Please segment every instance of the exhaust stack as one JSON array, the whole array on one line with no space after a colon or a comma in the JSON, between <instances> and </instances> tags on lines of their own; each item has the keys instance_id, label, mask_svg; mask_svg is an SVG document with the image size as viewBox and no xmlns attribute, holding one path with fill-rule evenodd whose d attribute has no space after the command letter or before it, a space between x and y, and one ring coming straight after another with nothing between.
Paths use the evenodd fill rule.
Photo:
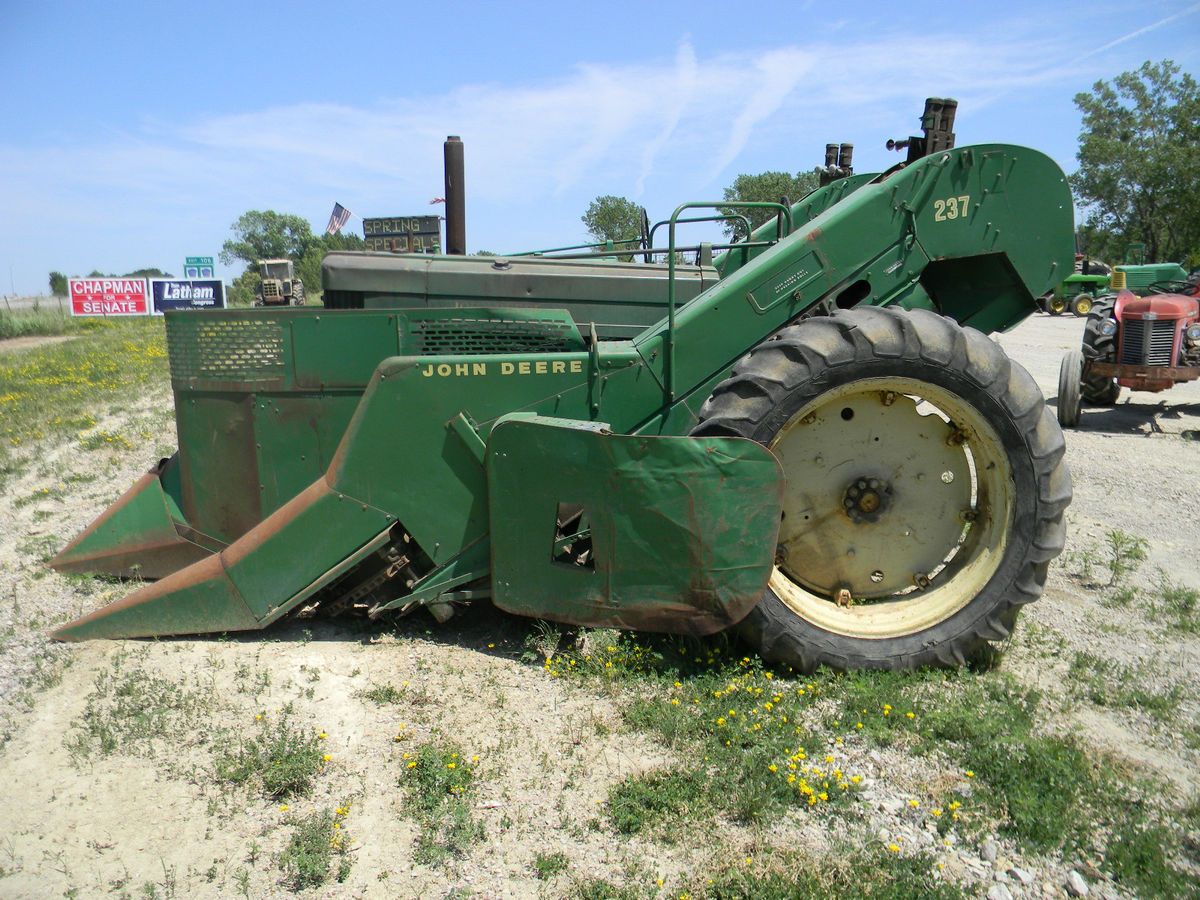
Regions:
<instances>
[{"instance_id":1,"label":"exhaust stack","mask_svg":"<svg viewBox=\"0 0 1200 900\"><path fill-rule=\"evenodd\" d=\"M466 255L465 225L464 146L459 136L448 136L444 144L444 156L446 220L446 253L450 255Z\"/></svg>"}]
</instances>

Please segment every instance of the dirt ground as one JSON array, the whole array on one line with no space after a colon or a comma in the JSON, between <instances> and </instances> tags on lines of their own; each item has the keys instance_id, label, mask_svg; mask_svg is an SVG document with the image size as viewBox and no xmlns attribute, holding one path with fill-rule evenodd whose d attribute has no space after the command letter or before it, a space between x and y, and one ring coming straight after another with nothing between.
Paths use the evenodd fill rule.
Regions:
<instances>
[{"instance_id":1,"label":"dirt ground","mask_svg":"<svg viewBox=\"0 0 1200 900\"><path fill-rule=\"evenodd\" d=\"M124 583L49 574L40 561L83 527L174 442L167 390L99 424L113 432L148 421L153 435L131 449L80 451L74 442L40 448L38 458L0 496L0 711L0 897L101 896L271 896L289 893L276 862L287 846L295 817L337 805L351 840L346 880L310 890L315 897L566 896L581 877L671 887L722 853L748 856L770 840L818 850L839 840L871 841L884 832L909 834L902 807L933 764L847 747L848 763L871 775L870 809L844 819L795 818L774 823L769 833L729 823L677 843L626 837L597 824L610 788L627 775L668 764L677 750L622 724L620 706L609 691L551 678L526 655L532 626L480 605L441 627L422 615L388 627L307 621L244 637L52 645L44 636L56 624L117 599L131 588ZM1087 409L1066 443L1075 489L1066 555L1053 567L1045 597L1025 610L1000 666L1061 701L1062 727L1169 781L1182 796L1200 791L1200 751L1182 735L1200 720L1200 636L1167 629L1152 599L1162 579L1200 589L1200 382L1157 395L1126 393L1112 410ZM478 759L472 809L486 837L473 852L445 866L414 861L417 828L400 785L409 751L427 741L448 741ZM281 803L213 780L211 760L225 733L251 733L257 721L287 714L320 731L327 760L310 794ZM1150 686L1183 691L1175 716L1166 722L1138 708L1075 702L1067 694L1068 667L1079 652L1114 662ZM165 718L115 753L89 749L86 727L98 695L135 671L142 698L154 697ZM1078 344L1083 320L1036 315L999 340L1054 399L1060 355ZM1114 606L1088 572L1115 530L1146 541L1147 560L1129 577L1134 599ZM1001 841L1001 855L1033 872L1034 883L1005 882L1011 896L1065 896L1065 878L1078 861L1025 855ZM985 846L932 847L957 885L982 897L994 884ZM562 853L571 874L539 876L535 860ZM383 686L394 689L394 699L375 703L366 694Z\"/></svg>"}]
</instances>

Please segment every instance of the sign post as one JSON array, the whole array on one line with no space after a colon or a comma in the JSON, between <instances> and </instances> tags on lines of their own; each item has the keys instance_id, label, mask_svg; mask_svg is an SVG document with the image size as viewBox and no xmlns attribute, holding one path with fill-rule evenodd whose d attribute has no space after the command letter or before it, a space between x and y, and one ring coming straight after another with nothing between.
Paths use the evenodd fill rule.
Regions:
<instances>
[{"instance_id":1,"label":"sign post","mask_svg":"<svg viewBox=\"0 0 1200 900\"><path fill-rule=\"evenodd\" d=\"M146 280L141 278L69 278L68 285L72 316L127 316L148 315L149 307Z\"/></svg>"}]
</instances>

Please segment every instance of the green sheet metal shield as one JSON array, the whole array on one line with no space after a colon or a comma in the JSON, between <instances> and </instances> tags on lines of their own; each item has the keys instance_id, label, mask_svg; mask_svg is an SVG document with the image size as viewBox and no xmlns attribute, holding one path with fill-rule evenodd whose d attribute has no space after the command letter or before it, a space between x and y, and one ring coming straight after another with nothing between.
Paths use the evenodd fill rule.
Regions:
<instances>
[{"instance_id":1,"label":"green sheet metal shield","mask_svg":"<svg viewBox=\"0 0 1200 900\"><path fill-rule=\"evenodd\" d=\"M487 470L491 524L494 603L509 612L580 624L699 634L712 633L741 620L758 601L770 575L780 518L783 478L779 464L766 448L744 439L612 435L603 424L544 417L513 417L500 420L487 439Z\"/></svg>"}]
</instances>

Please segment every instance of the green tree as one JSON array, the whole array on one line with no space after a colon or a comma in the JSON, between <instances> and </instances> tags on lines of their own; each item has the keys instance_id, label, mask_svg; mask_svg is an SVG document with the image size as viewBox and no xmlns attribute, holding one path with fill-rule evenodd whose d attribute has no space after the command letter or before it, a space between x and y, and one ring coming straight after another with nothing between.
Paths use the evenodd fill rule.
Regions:
<instances>
[{"instance_id":1,"label":"green tree","mask_svg":"<svg viewBox=\"0 0 1200 900\"><path fill-rule=\"evenodd\" d=\"M95 269L90 272L86 277L89 278L174 278L172 274L164 271L156 267L148 267L146 268L140 268L123 274L109 273L105 273Z\"/></svg>"},{"instance_id":2,"label":"green tree","mask_svg":"<svg viewBox=\"0 0 1200 900\"><path fill-rule=\"evenodd\" d=\"M794 203L818 187L819 183L818 169L807 172L799 172L794 175L778 171L769 171L754 175L739 174L730 187L725 188L723 199L729 201L777 202L786 197L789 203ZM777 214L769 209L739 209L723 206L719 211L726 215L740 214L746 216L754 229ZM722 226L727 237L746 237L740 233L744 228L738 220L729 220Z\"/></svg>"},{"instance_id":3,"label":"green tree","mask_svg":"<svg viewBox=\"0 0 1200 900\"><path fill-rule=\"evenodd\" d=\"M230 265L237 259L251 265L262 259L287 258L299 261L318 239L313 235L309 221L297 215L280 213L270 210L263 211L251 210L241 215L230 227L234 236L224 242L220 256L223 263Z\"/></svg>"},{"instance_id":4,"label":"green tree","mask_svg":"<svg viewBox=\"0 0 1200 900\"><path fill-rule=\"evenodd\" d=\"M362 250L365 246L364 239L352 233L339 233L334 235L325 234L314 236L310 244L296 265L296 273L304 284L309 303L314 303L321 289L321 263L328 252L339 250Z\"/></svg>"},{"instance_id":5,"label":"green tree","mask_svg":"<svg viewBox=\"0 0 1200 900\"><path fill-rule=\"evenodd\" d=\"M50 291L53 296L67 296L68 292L68 282L67 278L63 273L56 271L49 272L49 285Z\"/></svg>"},{"instance_id":6,"label":"green tree","mask_svg":"<svg viewBox=\"0 0 1200 900\"><path fill-rule=\"evenodd\" d=\"M228 302L230 307L249 307L253 305L256 293L261 282L260 274L254 266L247 266L243 273L232 281L228 293Z\"/></svg>"},{"instance_id":7,"label":"green tree","mask_svg":"<svg viewBox=\"0 0 1200 900\"><path fill-rule=\"evenodd\" d=\"M594 199L581 219L588 230L589 235L597 242L612 241L636 240L641 237L645 214L643 207L628 199L611 195L603 195Z\"/></svg>"},{"instance_id":8,"label":"green tree","mask_svg":"<svg viewBox=\"0 0 1200 900\"><path fill-rule=\"evenodd\" d=\"M1119 74L1111 82L1097 81L1090 92L1078 93L1074 100L1082 115L1077 171L1069 178L1076 198L1086 212L1085 234L1090 255L1119 262L1129 241L1145 242L1148 261L1185 261L1190 264L1200 263L1200 149L1200 90L1194 78L1169 59L1159 63L1145 62L1138 70Z\"/></svg>"}]
</instances>

